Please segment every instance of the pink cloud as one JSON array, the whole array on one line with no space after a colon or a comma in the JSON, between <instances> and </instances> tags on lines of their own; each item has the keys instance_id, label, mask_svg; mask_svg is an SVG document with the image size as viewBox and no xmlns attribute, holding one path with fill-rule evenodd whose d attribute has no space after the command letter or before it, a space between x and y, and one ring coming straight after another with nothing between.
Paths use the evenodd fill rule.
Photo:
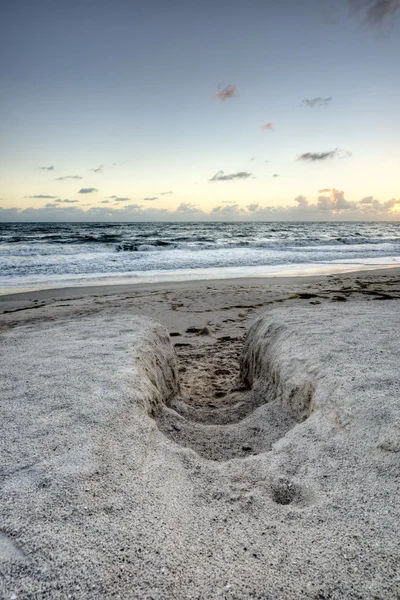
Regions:
<instances>
[{"instance_id":1,"label":"pink cloud","mask_svg":"<svg viewBox=\"0 0 400 600\"><path fill-rule=\"evenodd\" d=\"M261 126L262 131L273 131L274 129L274 124L272 122L268 122L268 123Z\"/></svg>"},{"instance_id":2,"label":"pink cloud","mask_svg":"<svg viewBox=\"0 0 400 600\"><path fill-rule=\"evenodd\" d=\"M218 92L217 91L212 98L217 99L223 102L234 97L236 94L236 85L228 85L223 89Z\"/></svg>"}]
</instances>

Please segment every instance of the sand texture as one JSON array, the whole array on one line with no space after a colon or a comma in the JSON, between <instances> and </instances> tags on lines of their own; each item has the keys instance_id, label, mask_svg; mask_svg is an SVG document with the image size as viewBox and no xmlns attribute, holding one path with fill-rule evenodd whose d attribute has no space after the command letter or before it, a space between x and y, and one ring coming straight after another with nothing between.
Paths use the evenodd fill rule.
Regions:
<instances>
[{"instance_id":1,"label":"sand texture","mask_svg":"<svg viewBox=\"0 0 400 600\"><path fill-rule=\"evenodd\" d=\"M114 296L68 294L6 299L1 324L1 484L0 593L3 599L39 598L238 599L400 599L400 304L396 279L387 275L371 276L367 279L345 278L267 285L229 284L123 293ZM32 311L35 301L43 307Z\"/></svg>"}]
</instances>

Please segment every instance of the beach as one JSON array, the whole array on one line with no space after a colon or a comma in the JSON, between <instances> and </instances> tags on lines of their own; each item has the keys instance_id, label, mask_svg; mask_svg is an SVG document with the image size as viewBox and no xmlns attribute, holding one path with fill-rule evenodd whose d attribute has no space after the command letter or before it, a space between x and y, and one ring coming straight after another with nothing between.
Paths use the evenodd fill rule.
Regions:
<instances>
[{"instance_id":1,"label":"beach","mask_svg":"<svg viewBox=\"0 0 400 600\"><path fill-rule=\"evenodd\" d=\"M274 598L396 598L400 595L398 539L399 507L399 364L400 268L391 268L320 276L256 278L93 286L39 290L0 297L3 392L2 397L2 530L0 546L3 598Z\"/></svg>"},{"instance_id":2,"label":"beach","mask_svg":"<svg viewBox=\"0 0 400 600\"><path fill-rule=\"evenodd\" d=\"M399 112L400 0L344 0L340 2L130 2L125 0L68 2L6 2L1 14L2 154L0 185L0 600L400 600L400 279Z\"/></svg>"}]
</instances>

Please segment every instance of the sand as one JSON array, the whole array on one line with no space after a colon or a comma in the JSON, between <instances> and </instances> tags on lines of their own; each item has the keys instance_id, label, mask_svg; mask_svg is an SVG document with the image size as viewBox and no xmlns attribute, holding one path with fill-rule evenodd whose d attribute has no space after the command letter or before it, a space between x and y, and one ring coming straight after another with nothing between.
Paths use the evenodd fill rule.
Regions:
<instances>
[{"instance_id":1,"label":"sand","mask_svg":"<svg viewBox=\"0 0 400 600\"><path fill-rule=\"evenodd\" d=\"M219 281L136 287L54 290L1 297L1 477L0 592L2 598L242 598L282 599L313 598L400 598L399 522L400 429L399 376L400 286L399 269L326 277Z\"/></svg>"}]
</instances>

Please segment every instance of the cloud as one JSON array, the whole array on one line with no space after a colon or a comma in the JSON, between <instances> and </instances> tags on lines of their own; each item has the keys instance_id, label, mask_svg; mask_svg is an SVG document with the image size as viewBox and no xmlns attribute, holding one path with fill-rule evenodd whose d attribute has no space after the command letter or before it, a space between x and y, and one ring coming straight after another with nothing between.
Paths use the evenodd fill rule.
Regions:
<instances>
[{"instance_id":1,"label":"cloud","mask_svg":"<svg viewBox=\"0 0 400 600\"><path fill-rule=\"evenodd\" d=\"M90 194L88 193L98 192L98 189L96 188L91 187L89 188L81 188L78 193L83 194Z\"/></svg>"},{"instance_id":2,"label":"cloud","mask_svg":"<svg viewBox=\"0 0 400 600\"><path fill-rule=\"evenodd\" d=\"M110 200L105 200L101 201L101 204L109 204L110 202Z\"/></svg>"},{"instance_id":3,"label":"cloud","mask_svg":"<svg viewBox=\"0 0 400 600\"><path fill-rule=\"evenodd\" d=\"M369 196L362 199L359 203L363 209L366 214L370 213L381 212L390 212L393 208L400 207L400 200L392 199L383 203L378 200L373 198L373 196Z\"/></svg>"},{"instance_id":4,"label":"cloud","mask_svg":"<svg viewBox=\"0 0 400 600\"><path fill-rule=\"evenodd\" d=\"M302 195L295 197L296 205L280 206L262 206L257 203L252 203L246 207L248 213L252 215L253 220L307 220L311 221L320 220L326 221L345 220L374 220L378 219L385 220L399 220L400 214L395 209L400 207L400 200L393 199L382 203L370 197L364 198L359 201L349 201L345 199L343 191L332 189L329 196L319 196L316 203L310 203L306 197Z\"/></svg>"},{"instance_id":5,"label":"cloud","mask_svg":"<svg viewBox=\"0 0 400 600\"><path fill-rule=\"evenodd\" d=\"M317 202L317 208L321 210L337 210L352 209L356 208L356 203L347 201L344 197L344 192L332 188L330 196L319 196Z\"/></svg>"},{"instance_id":6,"label":"cloud","mask_svg":"<svg viewBox=\"0 0 400 600\"><path fill-rule=\"evenodd\" d=\"M118 197L114 196L112 197L115 201L116 202L126 202L131 200L131 198L127 197Z\"/></svg>"},{"instance_id":7,"label":"cloud","mask_svg":"<svg viewBox=\"0 0 400 600\"><path fill-rule=\"evenodd\" d=\"M172 195L173 193L173 191L168 191L166 192L162 192L158 194L162 196L167 195Z\"/></svg>"},{"instance_id":8,"label":"cloud","mask_svg":"<svg viewBox=\"0 0 400 600\"><path fill-rule=\"evenodd\" d=\"M19 220L21 209L20 209L16 207L4 208L0 206L0 222L5 222Z\"/></svg>"},{"instance_id":9,"label":"cloud","mask_svg":"<svg viewBox=\"0 0 400 600\"><path fill-rule=\"evenodd\" d=\"M83 178L81 176L73 175L67 175L69 176L64 176L56 178L55 179L55 180L60 181L68 180L70 179L75 180L79 180Z\"/></svg>"},{"instance_id":10,"label":"cloud","mask_svg":"<svg viewBox=\"0 0 400 600\"><path fill-rule=\"evenodd\" d=\"M310 161L311 162L337 158L343 158L351 155L351 153L337 148L331 151L319 152L307 152L299 156L297 160Z\"/></svg>"},{"instance_id":11,"label":"cloud","mask_svg":"<svg viewBox=\"0 0 400 600\"><path fill-rule=\"evenodd\" d=\"M320 194L327 193L331 191L331 188L326 188L324 189L318 190L319 195Z\"/></svg>"},{"instance_id":12,"label":"cloud","mask_svg":"<svg viewBox=\"0 0 400 600\"><path fill-rule=\"evenodd\" d=\"M280 175L276 173L275 173L271 176L274 178L278 178Z\"/></svg>"},{"instance_id":13,"label":"cloud","mask_svg":"<svg viewBox=\"0 0 400 600\"><path fill-rule=\"evenodd\" d=\"M43 170L50 171L54 170L54 166L52 165L50 166L46 166L38 167L39 170Z\"/></svg>"},{"instance_id":14,"label":"cloud","mask_svg":"<svg viewBox=\"0 0 400 600\"><path fill-rule=\"evenodd\" d=\"M395 198L382 202L370 196L365 197L360 200L348 200L343 191L333 188L328 195L320 196L314 201L309 201L304 195L299 195L290 204L282 206L263 205L256 202L251 203L244 207L234 202L220 204L207 213L194 203L188 202L181 203L174 209L160 209L134 204L124 204L120 206L89 206L84 209L82 205L57 203L52 202L41 208L30 207L25 209L19 208L0 208L0 222L36 222L40 221L59 222L105 222L208 221L353 221L400 221L400 200ZM107 204L108 199L101 202Z\"/></svg>"},{"instance_id":15,"label":"cloud","mask_svg":"<svg viewBox=\"0 0 400 600\"><path fill-rule=\"evenodd\" d=\"M302 100L301 104L309 107L312 108L316 106L326 106L330 103L332 102L333 98L331 97L317 97L313 98L309 98Z\"/></svg>"},{"instance_id":16,"label":"cloud","mask_svg":"<svg viewBox=\"0 0 400 600\"><path fill-rule=\"evenodd\" d=\"M91 172L99 174L103 173L106 169L112 169L121 165L125 165L129 161L127 160L124 161L120 163L102 164L101 163L98 167L89 169Z\"/></svg>"},{"instance_id":17,"label":"cloud","mask_svg":"<svg viewBox=\"0 0 400 600\"><path fill-rule=\"evenodd\" d=\"M210 213L212 217L235 218L239 218L247 214L244 208L239 207L239 205L235 203L236 204L231 204L223 206L218 206L212 209L211 213Z\"/></svg>"},{"instance_id":18,"label":"cloud","mask_svg":"<svg viewBox=\"0 0 400 600\"><path fill-rule=\"evenodd\" d=\"M196 205L196 204L188 202L183 202L174 210L175 214L179 216L187 216L191 217L196 216L202 216L206 213L201 209Z\"/></svg>"},{"instance_id":19,"label":"cloud","mask_svg":"<svg viewBox=\"0 0 400 600\"><path fill-rule=\"evenodd\" d=\"M220 170L209 180L209 182L222 181L229 181L237 179L245 179L249 178L253 174L246 172L239 172L231 174L224 174L224 171Z\"/></svg>"},{"instance_id":20,"label":"cloud","mask_svg":"<svg viewBox=\"0 0 400 600\"><path fill-rule=\"evenodd\" d=\"M59 199L54 202L59 203L69 204L76 203L80 202L77 200L63 199Z\"/></svg>"},{"instance_id":21,"label":"cloud","mask_svg":"<svg viewBox=\"0 0 400 600\"><path fill-rule=\"evenodd\" d=\"M40 195L25 196L25 198L36 199L54 199L59 197L57 196L48 195L38 194Z\"/></svg>"},{"instance_id":22,"label":"cloud","mask_svg":"<svg viewBox=\"0 0 400 600\"><path fill-rule=\"evenodd\" d=\"M349 4L352 12L358 12L362 13L364 23L369 26L379 25L388 20L395 19L400 12L400 0L349 0Z\"/></svg>"},{"instance_id":23,"label":"cloud","mask_svg":"<svg viewBox=\"0 0 400 600\"><path fill-rule=\"evenodd\" d=\"M122 210L132 210L137 211L142 210L142 205L134 204L124 206Z\"/></svg>"},{"instance_id":24,"label":"cloud","mask_svg":"<svg viewBox=\"0 0 400 600\"><path fill-rule=\"evenodd\" d=\"M105 168L103 164L102 164L97 167L98 168L91 169L89 170L95 173L102 173L104 172L104 168Z\"/></svg>"},{"instance_id":25,"label":"cloud","mask_svg":"<svg viewBox=\"0 0 400 600\"><path fill-rule=\"evenodd\" d=\"M225 88L214 94L213 98L219 100L223 102L236 96L236 85L229 85L225 87Z\"/></svg>"},{"instance_id":26,"label":"cloud","mask_svg":"<svg viewBox=\"0 0 400 600\"><path fill-rule=\"evenodd\" d=\"M303 209L308 207L309 203L306 197L302 195L300 195L295 198L295 202L297 202L299 208L303 208Z\"/></svg>"},{"instance_id":27,"label":"cloud","mask_svg":"<svg viewBox=\"0 0 400 600\"><path fill-rule=\"evenodd\" d=\"M158 199L158 197L146 197L142 200L149 202L154 201Z\"/></svg>"},{"instance_id":28,"label":"cloud","mask_svg":"<svg viewBox=\"0 0 400 600\"><path fill-rule=\"evenodd\" d=\"M262 131L274 131L274 124L271 122L269 122L261 126Z\"/></svg>"}]
</instances>

